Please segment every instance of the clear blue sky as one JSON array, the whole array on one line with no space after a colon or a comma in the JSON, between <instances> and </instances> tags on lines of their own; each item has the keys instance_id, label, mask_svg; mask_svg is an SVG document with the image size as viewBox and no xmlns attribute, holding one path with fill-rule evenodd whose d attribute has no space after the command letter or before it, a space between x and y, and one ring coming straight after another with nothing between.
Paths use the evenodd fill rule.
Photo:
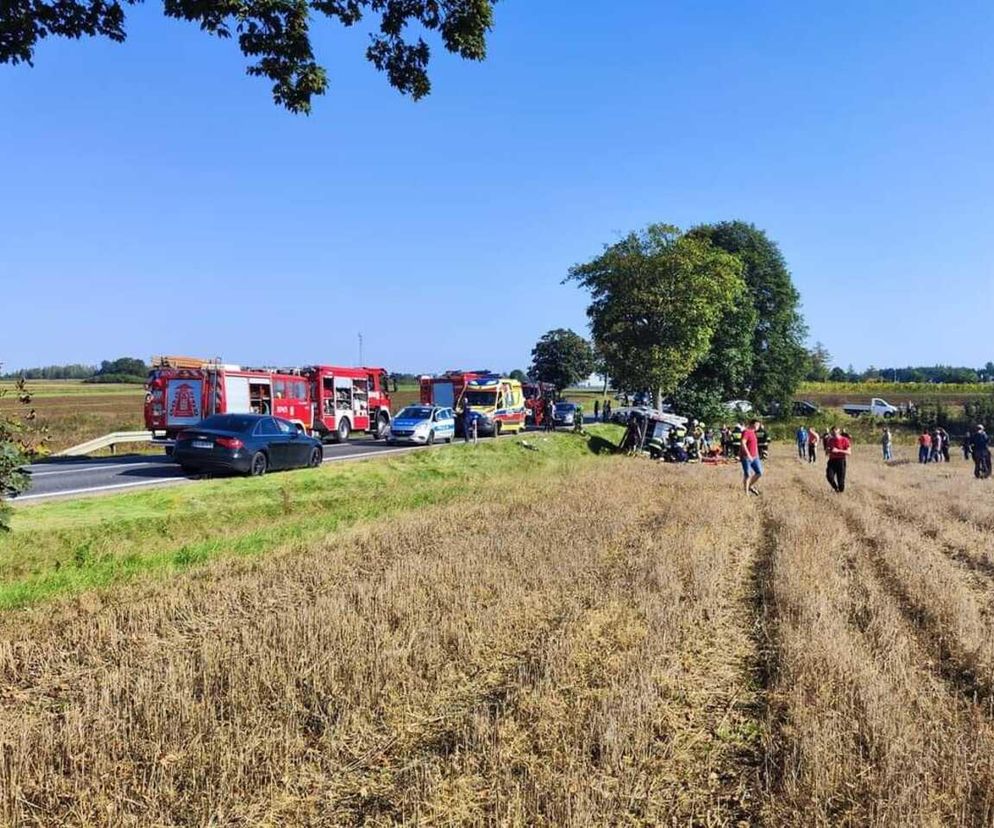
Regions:
<instances>
[{"instance_id":1,"label":"clear blue sky","mask_svg":"<svg viewBox=\"0 0 994 828\"><path fill-rule=\"evenodd\" d=\"M801 294L812 340L823 340L839 364L983 363L994 358L990 321L994 304L994 7L988 2L833 3L505 0L499 4L487 62L471 65L434 49L432 96L416 104L398 95L363 58L365 31L318 26L317 55L329 69L332 87L308 118L274 107L265 81L245 77L238 47L161 16L157 4L129 9L129 42L47 40L38 50L35 68L0 66L0 301L16 308L0 320L0 358L9 368L167 352L212 356L248 363L354 362L362 330L367 362L417 373L455 367L526 368L534 340L553 326L586 330L584 294L560 283L570 265L589 258L624 232L658 220L685 226L724 219L752 220L780 244Z\"/></svg>"}]
</instances>

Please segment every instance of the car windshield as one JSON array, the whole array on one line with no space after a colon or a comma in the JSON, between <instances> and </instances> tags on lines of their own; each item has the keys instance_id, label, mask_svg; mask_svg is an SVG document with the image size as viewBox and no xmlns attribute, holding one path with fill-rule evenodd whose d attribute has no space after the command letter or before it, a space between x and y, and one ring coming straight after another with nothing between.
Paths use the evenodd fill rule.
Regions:
<instances>
[{"instance_id":1,"label":"car windshield","mask_svg":"<svg viewBox=\"0 0 994 828\"><path fill-rule=\"evenodd\" d=\"M250 432L259 418L245 415L216 415L208 417L199 423L197 427L205 429L235 432Z\"/></svg>"},{"instance_id":2,"label":"car windshield","mask_svg":"<svg viewBox=\"0 0 994 828\"><path fill-rule=\"evenodd\" d=\"M464 403L468 403L471 407L492 407L496 405L497 396L497 392L495 391L466 391L463 397Z\"/></svg>"},{"instance_id":3,"label":"car windshield","mask_svg":"<svg viewBox=\"0 0 994 828\"><path fill-rule=\"evenodd\" d=\"M555 411L560 412L569 413L575 409L575 405L571 403L557 403L555 407Z\"/></svg>"},{"instance_id":4,"label":"car windshield","mask_svg":"<svg viewBox=\"0 0 994 828\"><path fill-rule=\"evenodd\" d=\"M408 406L401 411L397 416L398 419L416 419L420 420L427 419L431 416L432 410L430 407L422 406Z\"/></svg>"}]
</instances>

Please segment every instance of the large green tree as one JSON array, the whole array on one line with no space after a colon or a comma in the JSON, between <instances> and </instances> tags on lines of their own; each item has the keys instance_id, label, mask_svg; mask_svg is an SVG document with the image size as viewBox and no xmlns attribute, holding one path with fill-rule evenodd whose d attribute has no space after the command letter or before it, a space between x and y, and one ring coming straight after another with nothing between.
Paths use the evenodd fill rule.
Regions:
<instances>
[{"instance_id":1,"label":"large green tree","mask_svg":"<svg viewBox=\"0 0 994 828\"><path fill-rule=\"evenodd\" d=\"M250 61L246 73L271 79L274 100L294 112L310 112L313 95L323 94L328 86L327 70L315 60L310 35L311 16L318 14L351 28L369 14L377 23L365 56L378 69L385 72L392 86L417 100L431 92L428 74L430 47L417 32L437 33L446 49L466 59L481 60L486 56L486 36L492 26L494 0L164 0L165 16L195 23L203 30L220 38L237 37L239 48ZM32 63L38 41L49 36L69 37L102 36L118 42L125 41L125 8L142 0L4 0L0 5L0 63Z\"/></svg>"},{"instance_id":2,"label":"large green tree","mask_svg":"<svg viewBox=\"0 0 994 828\"><path fill-rule=\"evenodd\" d=\"M742 260L748 300L754 311L751 333L751 356L742 355L741 366L748 366L747 379L740 384L729 375L725 381L734 388L735 394L747 395L750 400L762 406L775 402L787 403L804 375L807 364L807 352L804 346L807 331L800 310L800 298L779 247L764 232L753 225L741 220L696 226L687 235L704 240ZM745 319L741 318L728 322L740 335Z\"/></svg>"},{"instance_id":3,"label":"large green tree","mask_svg":"<svg viewBox=\"0 0 994 828\"><path fill-rule=\"evenodd\" d=\"M742 263L701 236L682 234L677 227L656 223L605 248L603 253L589 262L572 267L567 278L590 290L591 302L587 311L593 336L612 377L620 387L632 389L647 388L655 392L659 404L663 395L672 394L712 349L718 324L743 301Z\"/></svg>"},{"instance_id":4,"label":"large green tree","mask_svg":"<svg viewBox=\"0 0 994 828\"><path fill-rule=\"evenodd\" d=\"M549 331L539 339L532 351L532 363L528 374L536 380L553 384L558 392L590 376L594 367L594 354L590 343L580 335L569 329L557 329Z\"/></svg>"}]
</instances>

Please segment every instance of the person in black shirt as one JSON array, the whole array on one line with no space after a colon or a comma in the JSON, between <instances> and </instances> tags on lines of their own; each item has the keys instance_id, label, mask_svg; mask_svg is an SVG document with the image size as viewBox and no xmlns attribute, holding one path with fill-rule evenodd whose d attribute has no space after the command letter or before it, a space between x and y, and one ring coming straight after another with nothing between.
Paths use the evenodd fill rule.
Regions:
<instances>
[{"instance_id":1,"label":"person in black shirt","mask_svg":"<svg viewBox=\"0 0 994 828\"><path fill-rule=\"evenodd\" d=\"M991 477L991 454L989 446L989 438L984 429L983 424L978 424L975 428L975 433L971 436L970 441L971 450L975 465L975 477L979 479L985 479Z\"/></svg>"}]
</instances>

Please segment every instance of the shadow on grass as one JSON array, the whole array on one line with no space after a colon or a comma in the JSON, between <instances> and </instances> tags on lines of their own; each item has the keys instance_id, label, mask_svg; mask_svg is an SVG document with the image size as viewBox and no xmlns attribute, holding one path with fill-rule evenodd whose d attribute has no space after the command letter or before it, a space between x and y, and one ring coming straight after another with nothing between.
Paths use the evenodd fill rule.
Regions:
<instances>
[{"instance_id":1,"label":"shadow on grass","mask_svg":"<svg viewBox=\"0 0 994 828\"><path fill-rule=\"evenodd\" d=\"M591 453L599 455L604 454L612 454L617 452L618 448L614 443L598 435L591 435L588 440L588 448Z\"/></svg>"}]
</instances>

